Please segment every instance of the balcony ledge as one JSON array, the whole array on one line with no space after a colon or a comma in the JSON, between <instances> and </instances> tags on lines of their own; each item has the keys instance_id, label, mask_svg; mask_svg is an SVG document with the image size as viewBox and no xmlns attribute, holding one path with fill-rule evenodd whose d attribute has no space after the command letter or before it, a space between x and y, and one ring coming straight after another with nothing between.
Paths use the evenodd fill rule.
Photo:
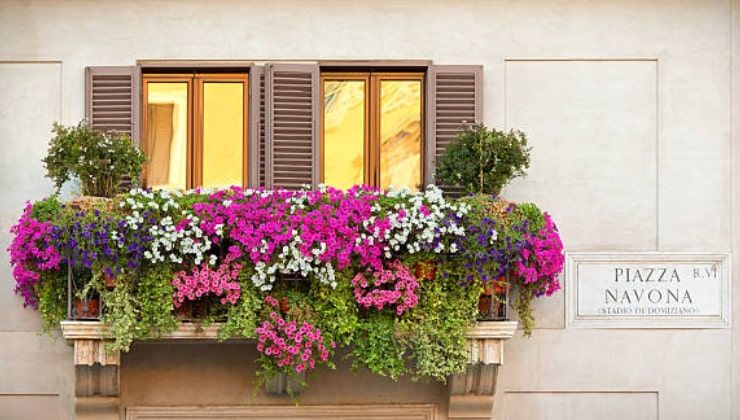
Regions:
<instances>
[{"instance_id":1,"label":"balcony ledge","mask_svg":"<svg viewBox=\"0 0 740 420\"><path fill-rule=\"evenodd\" d=\"M487 321L478 323L466 334L470 345L469 356L469 365L466 372L453 375L449 378L449 419L489 418L491 413L498 369L504 363L504 342L513 337L519 324L515 321ZM105 323L94 321L61 321L62 336L74 347L74 362L77 374L76 392L78 409L83 409L99 398L114 398L118 396L118 385L120 358L120 352L108 352L104 344L113 340ZM205 326L197 323L181 323L177 330L160 336L152 340L169 340L198 341L217 340L221 324L216 323ZM286 378L275 378L274 383L266 383L266 391L270 393L285 394ZM95 368L96 364L106 369Z\"/></svg>"}]
</instances>

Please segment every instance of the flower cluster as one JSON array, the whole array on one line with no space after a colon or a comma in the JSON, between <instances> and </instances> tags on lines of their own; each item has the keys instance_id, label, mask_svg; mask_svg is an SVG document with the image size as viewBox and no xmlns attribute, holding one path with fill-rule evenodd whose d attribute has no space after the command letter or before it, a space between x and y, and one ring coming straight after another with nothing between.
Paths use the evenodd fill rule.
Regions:
<instances>
[{"instance_id":1,"label":"flower cluster","mask_svg":"<svg viewBox=\"0 0 740 420\"><path fill-rule=\"evenodd\" d=\"M292 370L296 373L313 370L318 362L327 362L330 354L330 348L335 348L336 344L333 340L327 345L319 329L305 321L300 324L294 320L287 320L279 313L280 305L277 299L269 295L265 299L265 303L272 308L268 319L263 322L261 326L256 329L258 343L257 348L258 352L274 360L278 368L284 368Z\"/></svg>"},{"instance_id":2,"label":"flower cluster","mask_svg":"<svg viewBox=\"0 0 740 420\"><path fill-rule=\"evenodd\" d=\"M221 297L221 304L229 303L232 305L236 304L240 296L240 286L238 280L237 282L242 265L237 263L232 264L225 262L214 269L207 265L203 265L199 267L195 267L191 273L187 273L183 271L178 272L172 282L176 289L173 295L173 302L175 307L179 307L185 300L193 301L209 294Z\"/></svg>"},{"instance_id":3,"label":"flower cluster","mask_svg":"<svg viewBox=\"0 0 740 420\"><path fill-rule=\"evenodd\" d=\"M458 204L448 201L444 198L441 190L435 186L430 185L421 193L412 193L408 189L390 190L385 195L392 199L396 199L391 212L387 217L390 227L380 235L382 228L372 226L375 220L371 219L366 222L377 239L382 239L388 243L384 248L384 254L385 258L391 258L391 253L406 252L412 254L424 251L429 251L437 253L446 252L454 253L458 251L454 241L455 237L461 237L465 235L464 227L455 220L447 218L448 214L453 214L459 219L465 216L471 207L464 203ZM452 244L448 248L443 239L448 236L453 238Z\"/></svg>"},{"instance_id":4,"label":"flower cluster","mask_svg":"<svg viewBox=\"0 0 740 420\"><path fill-rule=\"evenodd\" d=\"M39 221L31 216L33 206L28 202L19 220L10 230L11 234L15 235L9 248L10 262L13 268L13 275L16 281L15 291L23 297L24 306L36 307L38 303L35 290L36 284L40 281L40 271L60 269L61 256L52 241L52 232L56 229L52 223Z\"/></svg>"},{"instance_id":5,"label":"flower cluster","mask_svg":"<svg viewBox=\"0 0 740 420\"><path fill-rule=\"evenodd\" d=\"M156 223L154 216L146 211L139 225L133 225L126 220L113 217L98 210L90 212L75 211L66 222L66 229L58 229L54 231L52 236L55 243L67 258L75 265L89 269L94 266L103 267L105 272L110 275L115 275L124 270L133 270L139 268L144 260L145 250L152 239L146 229L140 229L141 225Z\"/></svg>"},{"instance_id":6,"label":"flower cluster","mask_svg":"<svg viewBox=\"0 0 740 420\"><path fill-rule=\"evenodd\" d=\"M265 190L236 187L214 191L195 190L186 192L152 191L137 189L109 200L65 206L53 198L28 206L12 231L14 238L10 251L17 291L27 305L36 306L39 282L45 281L44 270L58 270L60 265L73 264L72 271L84 282L102 273L125 283L159 272L167 307L201 299L220 300L223 306L213 305L214 315L239 317L240 330L245 336L254 333L254 326L245 327L259 310L243 302L260 302L265 294L285 291L283 279L296 277L320 296L348 299L351 311L370 310L369 316L408 318L423 299L419 278L454 284L456 289L490 283L506 274L511 286L526 289L521 305L514 306L522 313L533 298L553 294L559 287L558 277L563 267L563 246L553 220L532 203L513 204L491 196L476 195L453 200L445 199L438 188L431 186L420 192L404 190L383 191L358 185L346 191L324 186L312 191ZM316 321L333 339L332 323L290 313L291 319ZM333 303L323 305L322 311L346 307ZM346 322L344 330L351 330L356 323Z\"/></svg>"},{"instance_id":7,"label":"flower cluster","mask_svg":"<svg viewBox=\"0 0 740 420\"><path fill-rule=\"evenodd\" d=\"M388 268L373 272L369 281L363 273L359 273L351 280L354 287L354 295L357 302L361 307L381 310L386 307L395 307L396 314L400 315L416 306L418 302L418 294L419 284L417 280L400 261L396 260L389 264Z\"/></svg>"},{"instance_id":8,"label":"flower cluster","mask_svg":"<svg viewBox=\"0 0 740 420\"><path fill-rule=\"evenodd\" d=\"M523 278L525 284L535 285L535 296L550 296L561 288L558 276L563 270L564 262L563 245L556 226L551 217L548 213L543 213L544 227L536 234L525 234L526 243L520 252L520 257L515 262L514 267L515 273Z\"/></svg>"},{"instance_id":9,"label":"flower cluster","mask_svg":"<svg viewBox=\"0 0 740 420\"><path fill-rule=\"evenodd\" d=\"M203 236L216 246L229 240L228 252L232 259L247 257L256 269L251 281L262 290L269 291L279 274L299 274L305 277L314 277L324 284L336 286L336 271L345 269L355 262L360 266L382 271L383 261L399 253L406 253L456 251L455 247L446 250L445 243L453 242L445 237L464 236L464 228L453 221L442 224L449 212L462 217L470 209L463 203L459 205L446 201L438 188L431 186L421 193L412 193L407 190L393 190L383 194L373 188L356 186L345 192L331 187L322 186L316 191L272 191L245 189L234 187L211 194L206 201L193 204L193 223L185 223L185 230L199 228ZM201 238L201 233L196 231L196 237Z\"/></svg>"},{"instance_id":10,"label":"flower cluster","mask_svg":"<svg viewBox=\"0 0 740 420\"><path fill-rule=\"evenodd\" d=\"M192 213L192 209L182 209L177 199L183 196L183 192L175 191L169 192L165 190L150 191L139 189L134 189L128 195L126 199L121 201L119 205L122 210L126 211L125 223L135 230L139 228L145 229L152 238L148 243L144 255L147 260L152 263L168 262L181 264L190 257L195 265L199 265L206 260L210 265L215 265L217 257L208 254L212 247L212 243L208 236L203 233L199 226L200 219ZM152 215L157 215L157 221L152 223L147 219ZM215 231L219 236L222 232L222 225L216 227Z\"/></svg>"}]
</instances>

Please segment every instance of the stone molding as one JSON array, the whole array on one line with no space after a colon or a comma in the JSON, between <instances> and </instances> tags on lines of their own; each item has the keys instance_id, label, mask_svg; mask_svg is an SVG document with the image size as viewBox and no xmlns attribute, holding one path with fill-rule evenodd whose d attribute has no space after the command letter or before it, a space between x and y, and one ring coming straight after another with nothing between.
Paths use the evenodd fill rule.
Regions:
<instances>
[{"instance_id":1,"label":"stone molding","mask_svg":"<svg viewBox=\"0 0 740 420\"><path fill-rule=\"evenodd\" d=\"M84 340L106 340L111 339L108 326L102 322L92 321L61 321L62 336L69 341ZM475 341L484 341L496 339L510 339L515 333L518 325L517 321L487 321L478 323L467 334L468 339ZM170 333L163 334L156 340L214 340L218 338L218 332L222 324L216 323L205 326L195 323L181 323L177 330Z\"/></svg>"},{"instance_id":2,"label":"stone molding","mask_svg":"<svg viewBox=\"0 0 740 420\"><path fill-rule=\"evenodd\" d=\"M433 420L437 418L437 406L432 404L364 404L360 405L263 405L241 406L221 406L205 407L201 406L185 407L130 407L126 409L125 420L141 420L153 418L201 419L205 418L239 419L248 418L252 419L259 418L273 419L277 417L284 418L311 419L389 419L394 418L408 420Z\"/></svg>"}]
</instances>

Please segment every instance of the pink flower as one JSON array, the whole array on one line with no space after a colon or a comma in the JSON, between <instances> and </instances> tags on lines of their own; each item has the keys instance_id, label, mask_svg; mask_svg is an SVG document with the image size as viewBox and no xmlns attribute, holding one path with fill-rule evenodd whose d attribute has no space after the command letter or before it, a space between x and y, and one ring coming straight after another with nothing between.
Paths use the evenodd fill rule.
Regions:
<instances>
[{"instance_id":1,"label":"pink flower","mask_svg":"<svg viewBox=\"0 0 740 420\"><path fill-rule=\"evenodd\" d=\"M326 362L330 355L320 329L307 322L302 322L299 329L295 321L285 319L277 312L273 311L269 314L268 319L263 321L262 326L255 329L258 342L257 351L269 357L278 368L289 368L294 370L298 373L315 368L316 361ZM265 298L265 303L279 302L273 297L269 295ZM331 348L335 348L335 342L330 341Z\"/></svg>"},{"instance_id":2,"label":"pink flower","mask_svg":"<svg viewBox=\"0 0 740 420\"><path fill-rule=\"evenodd\" d=\"M242 268L242 264L232 264L224 262L215 270L206 264L193 268L191 275L183 271L178 272L172 282L176 289L173 295L173 303L178 308L185 299L191 300L195 300L206 295L211 294L221 298L221 304L236 304L240 296L241 290L238 281L239 272Z\"/></svg>"},{"instance_id":3,"label":"pink flower","mask_svg":"<svg viewBox=\"0 0 740 420\"><path fill-rule=\"evenodd\" d=\"M358 304L365 308L373 308L380 310L386 307L395 307L396 314L400 315L416 306L418 302L417 292L419 288L418 281L400 261L396 260L389 264L387 269L372 272L374 279L372 287L368 286L368 281L363 273L358 273L351 282L354 287L353 293Z\"/></svg>"}]
</instances>

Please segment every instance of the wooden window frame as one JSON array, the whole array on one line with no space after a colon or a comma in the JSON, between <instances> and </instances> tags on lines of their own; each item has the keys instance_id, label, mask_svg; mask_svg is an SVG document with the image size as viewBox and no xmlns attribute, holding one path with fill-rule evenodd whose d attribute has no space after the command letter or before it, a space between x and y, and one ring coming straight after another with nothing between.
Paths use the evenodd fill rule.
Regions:
<instances>
[{"instance_id":1,"label":"wooden window frame","mask_svg":"<svg viewBox=\"0 0 740 420\"><path fill-rule=\"evenodd\" d=\"M319 129L320 133L319 150L320 182L324 183L325 175L325 164L324 153L325 149L324 134L324 83L326 80L347 81L365 81L364 129L363 152L363 182L367 183L371 176L371 172L369 163L373 160L370 144L371 133L370 108L368 104L370 97L370 72L328 72L320 74L320 84L319 89L320 93L319 104Z\"/></svg>"},{"instance_id":2,"label":"wooden window frame","mask_svg":"<svg viewBox=\"0 0 740 420\"><path fill-rule=\"evenodd\" d=\"M202 185L203 169L204 112L203 91L204 83L242 83L243 89L243 144L242 187L249 186L249 161L250 157L249 142L249 113L250 109L249 78L249 73L199 73L194 70L180 73L143 73L142 78L142 130L141 143L143 152L148 156L149 152L146 148L148 131L148 82L169 83L188 83L188 114L186 178L186 188L191 189ZM143 180L143 185L147 186L146 171L144 171Z\"/></svg>"},{"instance_id":3,"label":"wooden window frame","mask_svg":"<svg viewBox=\"0 0 740 420\"><path fill-rule=\"evenodd\" d=\"M324 82L334 80L340 81L355 80L365 81L365 131L363 165L363 182L368 185L379 187L381 174L380 159L380 132L381 114L380 85L382 81L407 80L419 81L421 85L420 100L420 143L419 147L420 157L420 175L418 188L422 189L425 178L426 136L426 105L425 101L426 89L426 72L343 71L339 72L325 71L320 73L319 124L320 182L324 183L325 177L324 153L325 149L324 136Z\"/></svg>"},{"instance_id":4,"label":"wooden window frame","mask_svg":"<svg viewBox=\"0 0 740 420\"><path fill-rule=\"evenodd\" d=\"M148 100L149 82L166 83L186 83L188 95L187 108L187 117L188 127L186 135L187 139L186 146L186 189L191 188L193 175L192 166L193 158L192 154L193 148L193 135L192 131L193 123L193 79L192 75L178 74L160 74L148 75L144 74L142 78L142 105L141 148L147 158L151 152L148 149ZM144 170L142 177L143 186L148 187L147 170Z\"/></svg>"}]
</instances>

